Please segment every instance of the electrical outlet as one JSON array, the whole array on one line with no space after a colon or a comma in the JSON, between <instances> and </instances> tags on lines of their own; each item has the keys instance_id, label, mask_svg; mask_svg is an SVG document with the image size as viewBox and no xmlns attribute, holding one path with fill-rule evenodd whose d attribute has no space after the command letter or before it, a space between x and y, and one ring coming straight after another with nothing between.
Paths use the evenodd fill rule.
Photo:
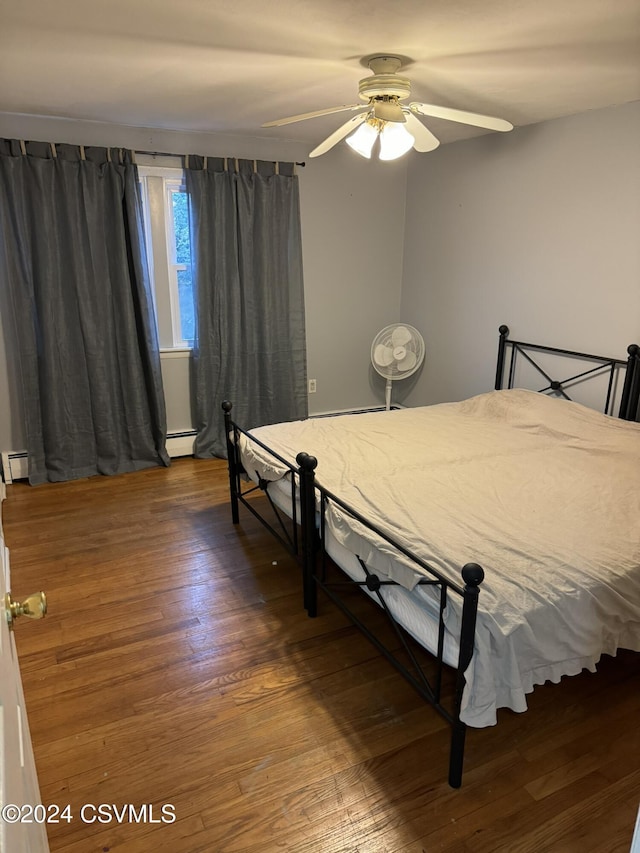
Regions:
<instances>
[{"instance_id":1,"label":"electrical outlet","mask_svg":"<svg viewBox=\"0 0 640 853\"><path fill-rule=\"evenodd\" d=\"M310 379L308 382L308 392L309 394L314 393L316 393L317 388L317 384L316 379Z\"/></svg>"}]
</instances>

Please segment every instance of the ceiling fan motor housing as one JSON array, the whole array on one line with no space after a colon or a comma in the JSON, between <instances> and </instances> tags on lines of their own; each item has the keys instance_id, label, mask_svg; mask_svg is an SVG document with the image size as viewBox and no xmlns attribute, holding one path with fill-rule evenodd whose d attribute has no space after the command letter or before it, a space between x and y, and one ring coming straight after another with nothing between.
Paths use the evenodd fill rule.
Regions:
<instances>
[{"instance_id":1,"label":"ceiling fan motor housing","mask_svg":"<svg viewBox=\"0 0 640 853\"><path fill-rule=\"evenodd\" d=\"M409 79L395 74L401 66L401 59L391 56L377 56L371 58L368 63L370 69L374 72L373 76L364 78L359 81L359 96L363 101L367 101L374 109L374 114L376 119L383 122L405 122L406 118L398 101L408 98L411 88Z\"/></svg>"},{"instance_id":2,"label":"ceiling fan motor housing","mask_svg":"<svg viewBox=\"0 0 640 853\"><path fill-rule=\"evenodd\" d=\"M410 94L411 88L409 79L393 74L380 74L364 78L359 81L359 95L362 100L368 101L372 98L385 97L385 96L400 99L406 99Z\"/></svg>"}]
</instances>

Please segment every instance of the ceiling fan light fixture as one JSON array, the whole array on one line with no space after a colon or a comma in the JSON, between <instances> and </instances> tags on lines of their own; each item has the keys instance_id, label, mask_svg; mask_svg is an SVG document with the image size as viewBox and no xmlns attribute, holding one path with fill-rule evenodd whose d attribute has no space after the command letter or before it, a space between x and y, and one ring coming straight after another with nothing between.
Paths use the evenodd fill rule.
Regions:
<instances>
[{"instance_id":1,"label":"ceiling fan light fixture","mask_svg":"<svg viewBox=\"0 0 640 853\"><path fill-rule=\"evenodd\" d=\"M371 104L375 117L385 122L395 122L406 123L406 118L401 106L398 102L398 98L389 98L387 97L374 99Z\"/></svg>"},{"instance_id":2,"label":"ceiling fan light fixture","mask_svg":"<svg viewBox=\"0 0 640 853\"><path fill-rule=\"evenodd\" d=\"M415 139L413 135L407 131L404 125L396 122L385 124L380 133L380 149L379 158L384 161L391 161L399 158L409 151L414 145Z\"/></svg>"},{"instance_id":3,"label":"ceiling fan light fixture","mask_svg":"<svg viewBox=\"0 0 640 853\"><path fill-rule=\"evenodd\" d=\"M379 131L376 122L368 120L361 124L354 133L347 137L346 142L352 149L365 158L370 159L373 147L378 136Z\"/></svg>"}]
</instances>

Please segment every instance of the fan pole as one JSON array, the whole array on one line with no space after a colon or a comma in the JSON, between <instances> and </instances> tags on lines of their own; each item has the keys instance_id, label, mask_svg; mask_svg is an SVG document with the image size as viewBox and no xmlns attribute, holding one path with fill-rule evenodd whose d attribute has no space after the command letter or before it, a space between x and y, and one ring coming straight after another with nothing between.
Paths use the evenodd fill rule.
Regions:
<instances>
[{"instance_id":1,"label":"fan pole","mask_svg":"<svg viewBox=\"0 0 640 853\"><path fill-rule=\"evenodd\" d=\"M391 405L392 379L387 379L386 383L385 394L386 410L389 411L391 407Z\"/></svg>"}]
</instances>

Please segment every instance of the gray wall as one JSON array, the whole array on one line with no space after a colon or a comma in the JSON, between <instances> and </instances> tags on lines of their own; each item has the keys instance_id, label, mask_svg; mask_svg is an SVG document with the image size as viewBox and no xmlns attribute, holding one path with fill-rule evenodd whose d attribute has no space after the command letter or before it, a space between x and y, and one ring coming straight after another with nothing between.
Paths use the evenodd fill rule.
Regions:
<instances>
[{"instance_id":1,"label":"gray wall","mask_svg":"<svg viewBox=\"0 0 640 853\"><path fill-rule=\"evenodd\" d=\"M404 209L406 190L406 161L391 163L365 160L344 145L309 163L301 175L302 227L307 327L308 376L317 379L317 393L309 397L311 413L315 413L378 405L384 403L384 381L370 370L371 341L379 329L399 319L404 231Z\"/></svg>"},{"instance_id":2,"label":"gray wall","mask_svg":"<svg viewBox=\"0 0 640 853\"><path fill-rule=\"evenodd\" d=\"M509 324L514 338L623 358L628 344L640 341L640 102L521 128L505 135L490 135L442 147L432 154L412 158L409 164L401 312L425 332L427 351L425 367L407 400L416 405L463 398L492 389L499 324Z\"/></svg>"}]
</instances>

